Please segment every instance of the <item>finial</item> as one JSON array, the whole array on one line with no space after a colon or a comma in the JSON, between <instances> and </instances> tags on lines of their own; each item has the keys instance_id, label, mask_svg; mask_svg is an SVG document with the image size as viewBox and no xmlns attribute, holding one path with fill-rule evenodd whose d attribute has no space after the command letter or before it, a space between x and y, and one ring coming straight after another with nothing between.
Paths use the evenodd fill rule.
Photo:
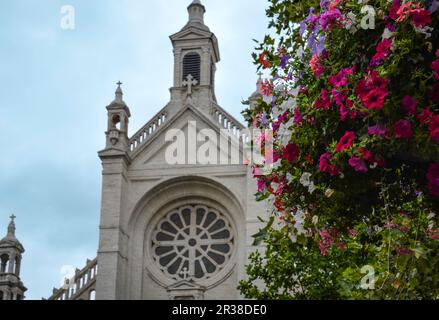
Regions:
<instances>
[{"instance_id":1,"label":"finial","mask_svg":"<svg viewBox=\"0 0 439 320\"><path fill-rule=\"evenodd\" d=\"M123 102L123 92L121 86L123 83L120 81L119 81L116 83L118 87L117 88L115 94L116 98L115 101L119 102Z\"/></svg>"},{"instance_id":2,"label":"finial","mask_svg":"<svg viewBox=\"0 0 439 320\"><path fill-rule=\"evenodd\" d=\"M15 239L15 232L16 228L15 225L15 221L14 221L16 217L13 213L10 217L11 220L8 226L7 238L10 239Z\"/></svg>"},{"instance_id":3,"label":"finial","mask_svg":"<svg viewBox=\"0 0 439 320\"><path fill-rule=\"evenodd\" d=\"M206 12L205 8L200 1L201 0L195 0L189 5L188 9L189 15L189 22L196 22L200 23L204 25L204 13Z\"/></svg>"},{"instance_id":4,"label":"finial","mask_svg":"<svg viewBox=\"0 0 439 320\"><path fill-rule=\"evenodd\" d=\"M260 72L256 75L258 75L257 86L256 92L261 92L262 77L263 73L261 72Z\"/></svg>"}]
</instances>

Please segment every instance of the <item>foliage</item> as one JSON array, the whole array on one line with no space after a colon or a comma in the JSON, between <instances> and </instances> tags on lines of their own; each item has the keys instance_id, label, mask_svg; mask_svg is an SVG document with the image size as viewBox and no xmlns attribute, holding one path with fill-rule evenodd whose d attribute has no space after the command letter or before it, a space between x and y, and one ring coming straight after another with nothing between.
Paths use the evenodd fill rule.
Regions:
<instances>
[{"instance_id":1,"label":"foliage","mask_svg":"<svg viewBox=\"0 0 439 320\"><path fill-rule=\"evenodd\" d=\"M439 299L439 261L438 256L439 234L436 214L439 201L439 21L436 1L339 0L305 1L271 0L267 14L276 37L266 36L254 54L255 63L269 73L269 77L261 82L261 91L265 96L242 113L254 129L272 129L274 138L273 161L253 168L258 183L258 200L271 200L274 208L269 225L254 237L266 243L266 251L252 254L247 271L249 279L240 283L240 290L247 298L281 299ZM264 151L269 151L268 136L263 136L258 143Z\"/></svg>"}]
</instances>

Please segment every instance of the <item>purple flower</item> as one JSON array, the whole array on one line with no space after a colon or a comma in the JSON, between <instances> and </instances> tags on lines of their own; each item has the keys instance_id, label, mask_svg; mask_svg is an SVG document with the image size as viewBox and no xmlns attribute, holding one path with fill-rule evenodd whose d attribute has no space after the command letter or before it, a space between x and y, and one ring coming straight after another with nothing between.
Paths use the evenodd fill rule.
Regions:
<instances>
[{"instance_id":1,"label":"purple flower","mask_svg":"<svg viewBox=\"0 0 439 320\"><path fill-rule=\"evenodd\" d=\"M280 66L283 70L285 68L290 58L288 55L282 55L280 58Z\"/></svg>"},{"instance_id":2,"label":"purple flower","mask_svg":"<svg viewBox=\"0 0 439 320\"><path fill-rule=\"evenodd\" d=\"M385 137L387 134L387 130L384 126L380 125L374 125L376 126L369 127L368 130L368 134L372 136L381 136Z\"/></svg>"},{"instance_id":3,"label":"purple flower","mask_svg":"<svg viewBox=\"0 0 439 320\"><path fill-rule=\"evenodd\" d=\"M262 127L263 125L265 127L267 123L267 119L265 114L263 114L261 120Z\"/></svg>"},{"instance_id":4,"label":"purple flower","mask_svg":"<svg viewBox=\"0 0 439 320\"><path fill-rule=\"evenodd\" d=\"M303 35L305 32L307 28L306 20L304 20L300 23L300 27L299 31L300 37L303 37Z\"/></svg>"},{"instance_id":5,"label":"purple flower","mask_svg":"<svg viewBox=\"0 0 439 320\"><path fill-rule=\"evenodd\" d=\"M364 173L368 172L367 166L363 160L357 157L352 157L349 161L349 165L357 171L357 172Z\"/></svg>"},{"instance_id":6,"label":"purple flower","mask_svg":"<svg viewBox=\"0 0 439 320\"><path fill-rule=\"evenodd\" d=\"M337 23L342 16L342 15L339 9L331 9L320 16L320 24L322 28L326 31L331 30L333 25Z\"/></svg>"}]
</instances>

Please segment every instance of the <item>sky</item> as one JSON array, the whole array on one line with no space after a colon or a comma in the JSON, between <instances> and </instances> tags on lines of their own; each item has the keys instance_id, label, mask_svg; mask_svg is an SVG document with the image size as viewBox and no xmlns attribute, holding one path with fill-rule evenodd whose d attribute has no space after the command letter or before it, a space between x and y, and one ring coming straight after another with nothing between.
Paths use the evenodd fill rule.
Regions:
<instances>
[{"instance_id":1,"label":"sky","mask_svg":"<svg viewBox=\"0 0 439 320\"><path fill-rule=\"evenodd\" d=\"M176 33L184 26L188 18L186 9L191 0L3 0L0 15L0 160L0 238L5 236L10 214L16 214L17 237L26 249L23 258L21 277L28 290L27 299L49 298L53 287L59 287L67 271L73 267L84 268L87 259L93 259L97 254L101 188L101 164L96 152L104 148L107 119L105 107L113 100L117 81L123 81L124 99L131 109L130 134L134 133L168 103L173 76L173 54L169 35ZM262 39L267 32L268 19L264 16L268 0L201 0L207 10L204 21L218 37L222 61L217 66L216 93L219 104L241 121L242 101L254 92L257 75L251 57L255 44L252 39ZM75 30L65 30L61 27L62 7L70 4L75 10Z\"/></svg>"}]
</instances>

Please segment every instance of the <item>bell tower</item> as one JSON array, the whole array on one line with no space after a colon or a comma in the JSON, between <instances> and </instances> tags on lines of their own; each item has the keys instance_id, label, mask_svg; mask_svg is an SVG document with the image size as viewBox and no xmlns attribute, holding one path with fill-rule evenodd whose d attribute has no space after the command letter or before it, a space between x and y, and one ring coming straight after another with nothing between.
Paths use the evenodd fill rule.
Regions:
<instances>
[{"instance_id":1,"label":"bell tower","mask_svg":"<svg viewBox=\"0 0 439 320\"><path fill-rule=\"evenodd\" d=\"M172 100L178 100L184 103L187 98L192 98L197 106L207 111L209 105L212 101L216 103L215 90L215 81L216 65L220 60L220 56L217 38L204 23L204 15L206 10L199 0L194 0L188 7L189 20L185 26L177 33L170 37L174 51L174 84L171 90Z\"/></svg>"},{"instance_id":2,"label":"bell tower","mask_svg":"<svg viewBox=\"0 0 439 320\"><path fill-rule=\"evenodd\" d=\"M107 139L106 142L106 149L112 149L121 151L125 151L128 146L128 125L130 116L131 116L129 108L123 100L123 93L121 87L122 83L119 81L117 84L117 88L115 94L115 100L107 107L108 115L108 128L106 134Z\"/></svg>"},{"instance_id":3,"label":"bell tower","mask_svg":"<svg viewBox=\"0 0 439 320\"><path fill-rule=\"evenodd\" d=\"M0 300L23 300L26 289L20 279L20 271L22 256L25 250L21 244L16 238L15 233L15 224L14 219L16 218L13 214L7 230L7 235L0 242Z\"/></svg>"}]
</instances>

